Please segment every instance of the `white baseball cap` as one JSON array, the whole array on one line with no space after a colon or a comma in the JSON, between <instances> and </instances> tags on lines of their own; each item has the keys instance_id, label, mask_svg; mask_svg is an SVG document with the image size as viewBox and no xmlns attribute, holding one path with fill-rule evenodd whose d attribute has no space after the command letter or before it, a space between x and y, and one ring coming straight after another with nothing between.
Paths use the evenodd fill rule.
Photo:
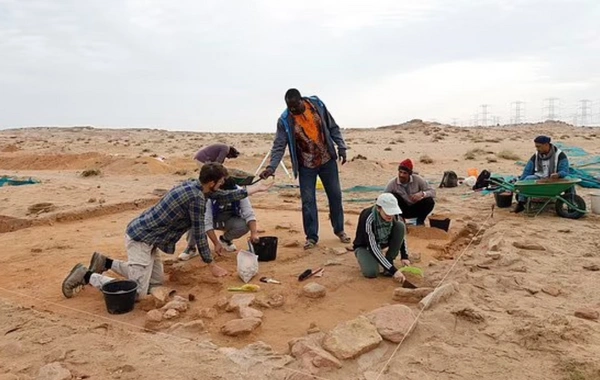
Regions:
<instances>
[{"instance_id":1,"label":"white baseball cap","mask_svg":"<svg viewBox=\"0 0 600 380\"><path fill-rule=\"evenodd\" d=\"M379 195L376 202L376 206L380 206L387 215L401 215L402 212L399 206L396 198L393 194L389 193L384 193Z\"/></svg>"}]
</instances>

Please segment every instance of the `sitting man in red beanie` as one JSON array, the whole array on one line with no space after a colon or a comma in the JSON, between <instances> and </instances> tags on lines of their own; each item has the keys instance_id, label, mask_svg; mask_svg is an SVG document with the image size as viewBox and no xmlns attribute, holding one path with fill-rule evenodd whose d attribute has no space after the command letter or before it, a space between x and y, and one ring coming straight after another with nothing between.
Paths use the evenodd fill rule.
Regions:
<instances>
[{"instance_id":1,"label":"sitting man in red beanie","mask_svg":"<svg viewBox=\"0 0 600 380\"><path fill-rule=\"evenodd\" d=\"M417 218L417 225L424 225L427 217L433 209L435 204L434 199L436 194L434 189L429 185L427 181L418 175L413 174L413 164L410 159L406 159L400 163L398 170L398 177L391 180L383 191L394 194L402 211L402 216L406 219Z\"/></svg>"}]
</instances>

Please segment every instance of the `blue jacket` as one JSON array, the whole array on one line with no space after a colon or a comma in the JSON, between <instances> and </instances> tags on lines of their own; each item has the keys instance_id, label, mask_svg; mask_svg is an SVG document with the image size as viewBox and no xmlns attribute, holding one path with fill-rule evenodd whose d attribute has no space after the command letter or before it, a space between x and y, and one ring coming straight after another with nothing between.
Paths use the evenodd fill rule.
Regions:
<instances>
[{"instance_id":1,"label":"blue jacket","mask_svg":"<svg viewBox=\"0 0 600 380\"><path fill-rule=\"evenodd\" d=\"M271 159L268 167L275 171L284 155L286 146L289 146L290 153L294 178L298 178L298 158L296 150L296 146L293 115L286 109L282 114L278 120L276 133L271 152ZM338 156L335 150L334 143L338 148L338 152L344 152L347 148L342 135L340 128L331 115L322 101L316 96L302 98L311 103L317 110L322 121L321 126L329 152L333 159L337 160Z\"/></svg>"},{"instance_id":2,"label":"blue jacket","mask_svg":"<svg viewBox=\"0 0 600 380\"><path fill-rule=\"evenodd\" d=\"M556 171L560 178L566 178L569 174L569 162L567 157L565 153L561 151L553 145L551 145L551 149L557 149L556 156L557 161L556 166ZM537 154L536 152L530 159L527 163L520 178L518 179L522 180L531 175L535 175Z\"/></svg>"}]
</instances>

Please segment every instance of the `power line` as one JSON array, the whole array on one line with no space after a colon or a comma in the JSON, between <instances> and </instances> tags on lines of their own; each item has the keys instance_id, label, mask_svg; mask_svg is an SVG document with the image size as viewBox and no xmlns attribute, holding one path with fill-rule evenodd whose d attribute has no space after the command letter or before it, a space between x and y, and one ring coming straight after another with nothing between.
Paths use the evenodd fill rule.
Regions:
<instances>
[{"instance_id":1,"label":"power line","mask_svg":"<svg viewBox=\"0 0 600 380\"><path fill-rule=\"evenodd\" d=\"M548 120L558 120L560 117L558 110L559 108L559 104L560 100L557 98L552 97L550 98L544 99L544 104L542 108L542 114L547 116L544 117Z\"/></svg>"},{"instance_id":2,"label":"power line","mask_svg":"<svg viewBox=\"0 0 600 380\"><path fill-rule=\"evenodd\" d=\"M511 103L511 120L512 124L520 124L524 122L525 117L525 103L522 101L516 101Z\"/></svg>"},{"instance_id":3,"label":"power line","mask_svg":"<svg viewBox=\"0 0 600 380\"><path fill-rule=\"evenodd\" d=\"M581 121L581 126L590 126L592 117L591 104L591 100L585 99L579 101L581 105L579 106Z\"/></svg>"},{"instance_id":4,"label":"power line","mask_svg":"<svg viewBox=\"0 0 600 380\"><path fill-rule=\"evenodd\" d=\"M488 116L490 105L488 104L483 104L481 105L480 105L482 117L482 126L487 126L488 124Z\"/></svg>"}]
</instances>

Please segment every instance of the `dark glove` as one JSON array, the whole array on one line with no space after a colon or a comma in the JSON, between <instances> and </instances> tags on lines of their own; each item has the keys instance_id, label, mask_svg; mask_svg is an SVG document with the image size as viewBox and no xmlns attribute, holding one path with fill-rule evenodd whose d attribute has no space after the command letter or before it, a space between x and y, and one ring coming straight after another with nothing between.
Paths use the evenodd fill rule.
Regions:
<instances>
[{"instance_id":1,"label":"dark glove","mask_svg":"<svg viewBox=\"0 0 600 380\"><path fill-rule=\"evenodd\" d=\"M259 176L262 180L264 180L271 176L274 176L274 171L272 168L268 167L260 173Z\"/></svg>"},{"instance_id":2,"label":"dark glove","mask_svg":"<svg viewBox=\"0 0 600 380\"><path fill-rule=\"evenodd\" d=\"M346 149L338 149L338 155L342 165L346 163L347 161Z\"/></svg>"}]
</instances>

